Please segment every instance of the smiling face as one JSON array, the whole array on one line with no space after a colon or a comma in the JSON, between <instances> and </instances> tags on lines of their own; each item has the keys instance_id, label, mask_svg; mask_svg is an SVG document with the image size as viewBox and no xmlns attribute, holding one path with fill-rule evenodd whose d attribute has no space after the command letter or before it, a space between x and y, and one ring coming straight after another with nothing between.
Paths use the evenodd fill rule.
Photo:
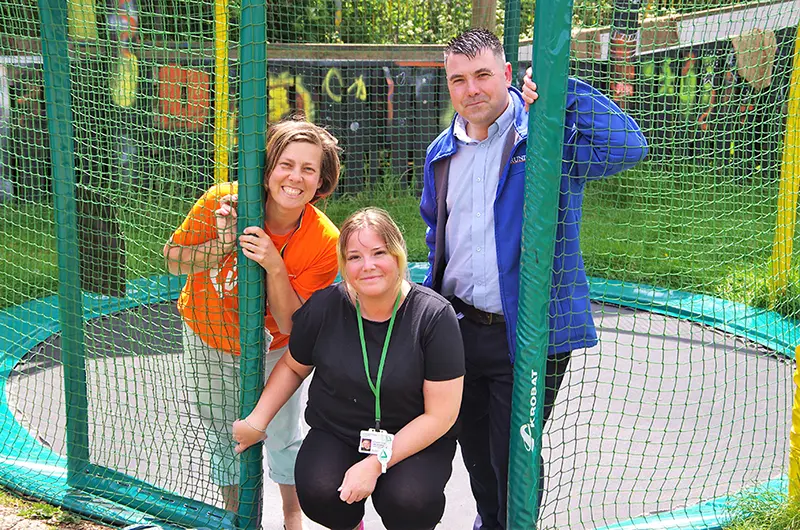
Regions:
<instances>
[{"instance_id":1,"label":"smiling face","mask_svg":"<svg viewBox=\"0 0 800 530\"><path fill-rule=\"evenodd\" d=\"M285 211L302 210L314 197L321 184L320 176L323 152L321 147L307 142L294 142L287 145L278 158L267 182L270 206L276 206Z\"/></svg>"},{"instance_id":2,"label":"smiling face","mask_svg":"<svg viewBox=\"0 0 800 530\"><path fill-rule=\"evenodd\" d=\"M482 49L473 59L464 54L452 53L447 56L445 64L448 87L453 107L477 133L474 137L472 129L467 131L474 139L483 140L486 136L481 134L502 114L509 102L508 88L511 83L511 67L489 49Z\"/></svg>"},{"instance_id":3,"label":"smiling face","mask_svg":"<svg viewBox=\"0 0 800 530\"><path fill-rule=\"evenodd\" d=\"M400 266L397 258L390 253L386 243L376 230L370 227L365 227L354 232L350 235L346 245L344 275L348 284L360 297L379 298L389 295L394 296L401 280Z\"/></svg>"}]
</instances>

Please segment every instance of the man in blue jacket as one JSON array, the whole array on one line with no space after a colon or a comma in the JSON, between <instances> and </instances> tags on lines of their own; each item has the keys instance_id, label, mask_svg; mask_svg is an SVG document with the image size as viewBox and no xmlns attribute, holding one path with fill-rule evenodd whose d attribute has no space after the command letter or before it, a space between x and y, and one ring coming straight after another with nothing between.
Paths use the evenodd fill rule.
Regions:
<instances>
[{"instance_id":1,"label":"man in blue jacket","mask_svg":"<svg viewBox=\"0 0 800 530\"><path fill-rule=\"evenodd\" d=\"M450 299L460 318L467 370L461 413L459 442L478 510L474 530L505 529L513 365L515 356L528 115L526 105L536 99L535 85L527 77L524 95L511 86L512 72L498 37L483 29L471 29L452 40L445 49L445 70L452 104L457 113L450 127L429 146L425 162L421 214L428 227L426 234L430 267L424 283ZM561 186L550 304L550 338L543 419L548 418L573 350L591 347L597 343L579 241L583 189L587 181L612 175L639 163L647 155L647 145L638 125L609 99L583 81L568 79Z\"/></svg>"}]
</instances>

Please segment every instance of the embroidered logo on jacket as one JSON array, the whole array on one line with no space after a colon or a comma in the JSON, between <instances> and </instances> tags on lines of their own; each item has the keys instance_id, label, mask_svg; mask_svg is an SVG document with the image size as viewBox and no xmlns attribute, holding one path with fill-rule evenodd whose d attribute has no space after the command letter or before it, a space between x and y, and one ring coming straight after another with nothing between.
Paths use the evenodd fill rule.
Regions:
<instances>
[{"instance_id":1,"label":"embroidered logo on jacket","mask_svg":"<svg viewBox=\"0 0 800 530\"><path fill-rule=\"evenodd\" d=\"M514 164L523 163L526 161L526 155L519 155L521 156L516 156L511 159L510 164Z\"/></svg>"}]
</instances>

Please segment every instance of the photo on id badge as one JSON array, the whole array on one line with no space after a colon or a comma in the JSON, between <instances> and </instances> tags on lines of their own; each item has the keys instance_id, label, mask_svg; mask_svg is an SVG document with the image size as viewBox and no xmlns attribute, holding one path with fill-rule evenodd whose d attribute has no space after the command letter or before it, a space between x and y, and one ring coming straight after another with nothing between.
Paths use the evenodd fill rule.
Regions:
<instances>
[{"instance_id":1,"label":"photo on id badge","mask_svg":"<svg viewBox=\"0 0 800 530\"><path fill-rule=\"evenodd\" d=\"M373 429L369 429L360 432L359 452L361 453L378 455L384 449L391 450L392 435L385 431L381 431Z\"/></svg>"}]
</instances>

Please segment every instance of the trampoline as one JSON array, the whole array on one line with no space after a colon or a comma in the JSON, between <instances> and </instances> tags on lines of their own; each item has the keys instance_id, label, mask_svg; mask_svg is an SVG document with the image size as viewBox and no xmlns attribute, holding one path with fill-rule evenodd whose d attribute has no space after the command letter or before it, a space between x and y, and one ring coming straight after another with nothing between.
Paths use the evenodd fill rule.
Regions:
<instances>
[{"instance_id":1,"label":"trampoline","mask_svg":"<svg viewBox=\"0 0 800 530\"><path fill-rule=\"evenodd\" d=\"M753 487L785 488L794 362L790 347L800 339L798 325L771 313L712 298L594 279L592 285L593 310L600 338L599 346L575 353L545 434L543 455L547 464L546 492L540 519L543 528L714 528L726 520L727 496ZM64 393L56 298L37 300L0 313L0 478L0 482L19 491L47 492L46 499L113 523L156 522L166 528L231 528L232 515L222 509L217 489L208 482L208 462L203 452L203 433L193 418L182 379L181 322L174 303L182 283L180 278L161 277L131 282L126 299L84 295L91 472L101 479L95 486L73 491L66 484ZM457 456L447 490L448 502L441 528L460 528L474 519L474 507L464 466ZM264 528L280 528L280 505L277 495L265 489ZM381 527L374 510L365 518L371 529ZM425 264L412 266L413 280L420 281Z\"/></svg>"},{"instance_id":2,"label":"trampoline","mask_svg":"<svg viewBox=\"0 0 800 530\"><path fill-rule=\"evenodd\" d=\"M241 185L241 226L260 222L265 126L295 112L326 126L342 141L344 170L328 214L349 212L363 201L390 209L407 235L422 236L418 196L424 147L453 116L441 74L441 49L465 18L433 1L412 11L348 9L311 15L290 3L246 2L231 10L206 0L191 3L199 24L175 25L172 7L121 2L96 16L92 5L68 14L57 0L39 0L40 39L29 33L8 39L10 55L0 63L0 128L10 140L0 145L4 174L15 185L13 207L4 216L8 302L31 300L0 311L0 485L114 524L158 524L163 528L230 529L237 526L211 482L203 432L188 399L176 304L183 278L163 276L162 246L206 183L238 179ZM511 162L528 166L524 255L536 295L522 294L538 316L547 303L559 188L563 150L560 142L575 142L577 150L614 147L599 127L596 144L562 130L568 72L613 96L640 124L651 147L650 159L584 194L583 174L569 185L570 205L583 201L581 242L590 272L757 300L763 283L769 308L789 284L796 290L797 134L800 111L800 41L791 1L762 6L720 6L687 2L685 13L648 16L618 1L573 12L571 2L538 3L535 12L508 1L503 43L517 73L523 59L551 74L529 121L538 147ZM777 314L709 296L611 280L589 280L600 343L594 348L575 352L543 437L545 495L540 513L541 529L719 529L739 491L785 490L796 348L800 345L800 324ZM468 528L475 508L462 462L456 457L442 529ZM511 511L523 510L518 527L530 520L533 488L524 472L537 467L515 438ZM258 479L244 477L240 526L256 527ZM280 529L278 499L265 487L264 525ZM28 28L33 11L11 8L9 28ZM536 45L520 44L523 16L528 25L536 13ZM258 393L258 374L247 366L246 403ZM544 349L545 321L522 330ZM574 106L588 124L609 108ZM260 332L260 315L247 310L245 331ZM533 378L518 381L524 402ZM369 530L381 528L374 512L368 512ZM29 300L58 287L62 296ZM426 264L415 264L412 279L419 281ZM244 455L257 470L258 454ZM257 366L257 347L246 364ZM541 382L540 362L531 373ZM264 286L247 280L255 294ZM313 32L298 29L314 20Z\"/></svg>"}]
</instances>

